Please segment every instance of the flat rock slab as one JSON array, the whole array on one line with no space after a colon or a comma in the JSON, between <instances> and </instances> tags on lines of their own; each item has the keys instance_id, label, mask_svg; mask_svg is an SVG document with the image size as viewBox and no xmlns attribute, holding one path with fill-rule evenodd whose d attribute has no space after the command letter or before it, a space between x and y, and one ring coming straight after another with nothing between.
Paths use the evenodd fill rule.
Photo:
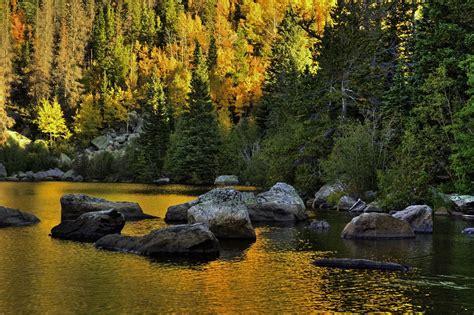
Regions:
<instances>
[{"instance_id":1,"label":"flat rock slab","mask_svg":"<svg viewBox=\"0 0 474 315\"><path fill-rule=\"evenodd\" d=\"M51 237L59 239L69 240L83 242L94 242L108 234L120 234L125 224L125 219L122 213L112 209L111 210L91 212L82 214L80 217L75 220L69 220L61 222L59 225L54 227L51 231Z\"/></svg>"},{"instance_id":2,"label":"flat rock slab","mask_svg":"<svg viewBox=\"0 0 474 315\"><path fill-rule=\"evenodd\" d=\"M125 252L152 257L173 257L196 258L216 258L219 254L219 243L216 237L205 224L199 223L190 225L178 225L154 231L144 236L135 237L129 236L122 236L117 234L104 236L95 243L96 248L113 251Z\"/></svg>"},{"instance_id":3,"label":"flat rock slab","mask_svg":"<svg viewBox=\"0 0 474 315\"><path fill-rule=\"evenodd\" d=\"M365 259L355 259L343 258L341 259L319 259L313 262L313 264L320 267L324 267L346 269L356 269L394 271L398 271L405 272L409 271L409 267L401 264L383 262Z\"/></svg>"},{"instance_id":4,"label":"flat rock slab","mask_svg":"<svg viewBox=\"0 0 474 315\"><path fill-rule=\"evenodd\" d=\"M0 206L0 228L7 227L15 227L26 226L36 224L40 222L38 218L32 214L15 209Z\"/></svg>"},{"instance_id":5,"label":"flat rock slab","mask_svg":"<svg viewBox=\"0 0 474 315\"><path fill-rule=\"evenodd\" d=\"M131 202L115 202L80 194L63 195L60 200L61 206L61 221L70 220L74 220L81 216L82 214L92 212L113 209L123 214L126 221L131 221L155 218L155 217L144 213L139 205L139 204Z\"/></svg>"}]
</instances>

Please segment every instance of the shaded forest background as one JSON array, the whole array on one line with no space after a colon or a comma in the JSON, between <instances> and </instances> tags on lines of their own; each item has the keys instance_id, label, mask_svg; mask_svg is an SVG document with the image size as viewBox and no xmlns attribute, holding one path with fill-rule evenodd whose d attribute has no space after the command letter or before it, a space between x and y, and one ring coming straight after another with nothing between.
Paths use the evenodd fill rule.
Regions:
<instances>
[{"instance_id":1,"label":"shaded forest background","mask_svg":"<svg viewBox=\"0 0 474 315\"><path fill-rule=\"evenodd\" d=\"M294 184L303 192L312 193L325 182L342 180L351 194L359 195L368 190L378 190L386 207L401 207L412 202L433 201L434 191L472 193L474 171L474 2L467 0L388 1L322 0L188 0L101 1L87 0L0 0L0 143L0 159L10 172L42 169L54 166L58 154L65 153L75 158L74 169L89 178L147 180L166 175L179 182L208 183L218 174L231 173L254 185L266 186L280 180ZM107 152L91 158L81 153L95 137L109 131L128 132L131 117L136 113L145 120L141 137L120 157ZM7 127L33 139L45 139L44 143L22 147L6 138Z\"/></svg>"}]
</instances>

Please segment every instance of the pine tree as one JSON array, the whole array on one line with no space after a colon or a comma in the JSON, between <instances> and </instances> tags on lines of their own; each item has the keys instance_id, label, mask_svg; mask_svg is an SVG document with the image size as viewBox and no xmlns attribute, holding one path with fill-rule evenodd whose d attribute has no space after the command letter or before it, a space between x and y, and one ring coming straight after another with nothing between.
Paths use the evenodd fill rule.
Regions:
<instances>
[{"instance_id":1,"label":"pine tree","mask_svg":"<svg viewBox=\"0 0 474 315\"><path fill-rule=\"evenodd\" d=\"M217 173L219 144L219 132L215 110L210 95L208 72L208 65L201 49L200 45L196 42L195 47L191 85L191 91L189 95L189 105L183 112L179 118L177 123L176 130L172 137L168 162L168 168L178 181L198 183L208 183L212 181Z\"/></svg>"},{"instance_id":2,"label":"pine tree","mask_svg":"<svg viewBox=\"0 0 474 315\"><path fill-rule=\"evenodd\" d=\"M453 153L450 158L452 167L455 177L455 186L458 192L465 193L472 193L472 187L474 187L474 55L470 55L468 59L462 64L466 69L468 79L470 99L466 103L456 114L454 118L453 133L455 141L452 145L452 149Z\"/></svg>"},{"instance_id":3,"label":"pine tree","mask_svg":"<svg viewBox=\"0 0 474 315\"><path fill-rule=\"evenodd\" d=\"M53 54L55 30L54 27L55 12L53 0L44 0L40 8L36 13L36 29L34 37L33 46L34 50L33 57L29 66L29 94L37 104L42 99L48 99L50 96L52 91L51 87L52 79L52 70L54 54Z\"/></svg>"},{"instance_id":4,"label":"pine tree","mask_svg":"<svg viewBox=\"0 0 474 315\"><path fill-rule=\"evenodd\" d=\"M162 173L164 163L170 140L170 117L167 109L168 105L166 101L161 81L158 77L154 74L147 86L147 96L145 104L146 113L144 122L143 131L140 136L140 146L142 147L147 166L150 171L150 175L155 178Z\"/></svg>"},{"instance_id":5,"label":"pine tree","mask_svg":"<svg viewBox=\"0 0 474 315\"><path fill-rule=\"evenodd\" d=\"M296 86L301 75L308 69L312 68L313 62L310 48L311 44L306 33L299 24L300 18L295 14L293 10L289 9L278 29L278 39L273 43L272 50L272 56L263 87L263 95L257 110L257 124L264 132L269 128L274 128L279 125L288 118L288 114L296 114L291 112L295 108L295 104L291 101L298 101L297 89Z\"/></svg>"}]
</instances>

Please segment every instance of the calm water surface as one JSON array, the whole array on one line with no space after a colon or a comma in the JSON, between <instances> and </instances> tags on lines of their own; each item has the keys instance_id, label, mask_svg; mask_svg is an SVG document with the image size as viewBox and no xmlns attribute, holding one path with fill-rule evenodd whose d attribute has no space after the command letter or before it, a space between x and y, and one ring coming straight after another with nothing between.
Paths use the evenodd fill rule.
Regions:
<instances>
[{"instance_id":1,"label":"calm water surface","mask_svg":"<svg viewBox=\"0 0 474 315\"><path fill-rule=\"evenodd\" d=\"M257 242L253 244L225 243L220 258L210 262L184 262L156 261L133 255L95 250L92 245L50 239L48 235L52 227L59 223L60 215L59 197L67 193L84 193L117 201L137 201L146 212L163 218L167 207L193 199L202 192L202 188L183 186L160 186L129 184L49 183L0 183L0 205L16 208L35 213L43 222L33 227L0 229L0 313L45 313L54 314L77 313L207 313L303 313L323 311L354 312L382 311L389 312L424 312L434 314L474 314L474 239L459 234L468 223L444 218L436 218L434 236L418 236L415 240L401 241L347 241L340 238L340 231L351 218L345 214L330 212L317 213L318 217L329 221L332 229L326 233L309 232L303 226L261 226L256 228ZM415 267L414 271L406 274L371 271L348 271L315 267L310 263L318 257L346 257L369 258L403 263ZM123 234L140 235L167 225L160 219L126 223Z\"/></svg>"}]
</instances>

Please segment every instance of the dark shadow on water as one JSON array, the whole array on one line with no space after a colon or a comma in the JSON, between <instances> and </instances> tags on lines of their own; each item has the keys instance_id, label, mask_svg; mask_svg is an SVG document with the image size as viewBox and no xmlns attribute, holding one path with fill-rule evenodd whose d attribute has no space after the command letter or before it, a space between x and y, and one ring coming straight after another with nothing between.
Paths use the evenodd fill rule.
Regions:
<instances>
[{"instance_id":1,"label":"dark shadow on water","mask_svg":"<svg viewBox=\"0 0 474 315\"><path fill-rule=\"evenodd\" d=\"M220 240L220 250L221 248L220 260L230 261L241 260L245 259L246 253L248 250L254 243L253 241L243 240Z\"/></svg>"}]
</instances>

